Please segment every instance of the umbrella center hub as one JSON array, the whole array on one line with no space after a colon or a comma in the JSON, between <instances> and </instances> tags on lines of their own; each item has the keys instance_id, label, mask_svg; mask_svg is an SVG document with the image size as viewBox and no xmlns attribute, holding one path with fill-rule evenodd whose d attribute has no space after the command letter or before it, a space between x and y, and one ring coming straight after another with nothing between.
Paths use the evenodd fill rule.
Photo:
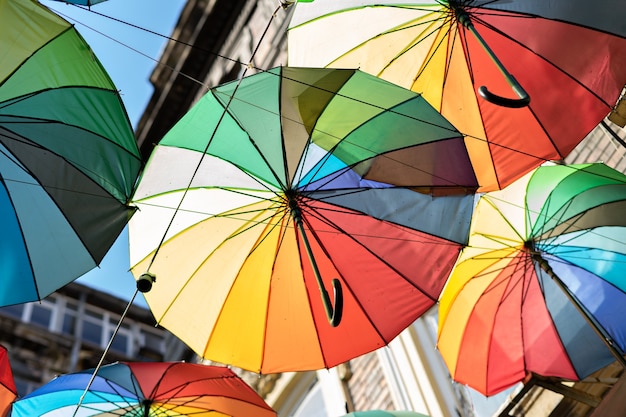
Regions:
<instances>
[{"instance_id":1,"label":"umbrella center hub","mask_svg":"<svg viewBox=\"0 0 626 417\"><path fill-rule=\"evenodd\" d=\"M148 417L150 414L150 410L152 403L153 405L153 400L148 398L146 398L141 401L142 410L143 408L144 417Z\"/></svg>"},{"instance_id":2,"label":"umbrella center hub","mask_svg":"<svg viewBox=\"0 0 626 417\"><path fill-rule=\"evenodd\" d=\"M537 250L535 246L535 242L532 240L527 240L529 241L525 241L523 245L525 251L528 252L531 256L538 255L539 255L539 251Z\"/></svg>"},{"instance_id":3,"label":"umbrella center hub","mask_svg":"<svg viewBox=\"0 0 626 417\"><path fill-rule=\"evenodd\" d=\"M301 217L301 212L300 208L298 204L299 197L299 193L295 190L286 190L285 194L289 208L294 219L297 219Z\"/></svg>"}]
</instances>

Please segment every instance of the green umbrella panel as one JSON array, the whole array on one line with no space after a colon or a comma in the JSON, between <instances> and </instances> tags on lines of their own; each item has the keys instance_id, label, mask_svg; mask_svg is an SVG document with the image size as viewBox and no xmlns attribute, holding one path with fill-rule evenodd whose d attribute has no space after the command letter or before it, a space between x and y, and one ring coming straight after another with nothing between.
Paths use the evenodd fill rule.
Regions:
<instances>
[{"instance_id":1,"label":"green umbrella panel","mask_svg":"<svg viewBox=\"0 0 626 417\"><path fill-rule=\"evenodd\" d=\"M34 0L0 0L0 214L3 224L3 232L0 241L0 305L8 305L40 299L98 265L125 225L134 211L128 203L141 166L140 156L131 126L119 94L110 78L88 45L73 26Z\"/></svg>"}]
</instances>

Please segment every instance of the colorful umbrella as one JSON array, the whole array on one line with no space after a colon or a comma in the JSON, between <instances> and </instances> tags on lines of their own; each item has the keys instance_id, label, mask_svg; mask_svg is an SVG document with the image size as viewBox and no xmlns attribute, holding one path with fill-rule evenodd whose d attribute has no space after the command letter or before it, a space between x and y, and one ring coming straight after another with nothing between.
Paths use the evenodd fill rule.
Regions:
<instances>
[{"instance_id":1,"label":"colorful umbrella","mask_svg":"<svg viewBox=\"0 0 626 417\"><path fill-rule=\"evenodd\" d=\"M146 271L156 276L157 283L145 296L156 320L205 358L261 373L328 368L386 344L435 303L468 233L473 195L434 196L391 185L394 179L423 181L418 165L410 165L410 156L439 142L457 142L459 134L421 96L359 71L310 68L275 68L211 90L174 127L155 148L133 198L140 210L129 225L132 272L138 277ZM326 289L331 283L336 293L334 306ZM368 179L359 172L371 173L374 179Z\"/></svg>"},{"instance_id":2,"label":"colorful umbrella","mask_svg":"<svg viewBox=\"0 0 626 417\"><path fill-rule=\"evenodd\" d=\"M14 401L17 396L17 388L16 388L9 360L8 353L5 347L0 345L0 417L5 417L10 410L12 402Z\"/></svg>"},{"instance_id":3,"label":"colorful umbrella","mask_svg":"<svg viewBox=\"0 0 626 417\"><path fill-rule=\"evenodd\" d=\"M420 413L409 411L398 411L376 410L369 410L365 411L357 411L346 414L344 417L428 417L425 415Z\"/></svg>"},{"instance_id":4,"label":"colorful umbrella","mask_svg":"<svg viewBox=\"0 0 626 417\"><path fill-rule=\"evenodd\" d=\"M583 378L614 360L610 352L624 364L623 353L626 346L626 329L623 318L626 313L626 284L623 278L626 273L626 176L602 164L562 165L540 167L503 190L484 194L477 203L470 232L469 246L464 249L441 297L438 346L454 379L470 386L486 395L494 394L522 380L529 373L575 380Z\"/></svg>"},{"instance_id":5,"label":"colorful umbrella","mask_svg":"<svg viewBox=\"0 0 626 417\"><path fill-rule=\"evenodd\" d=\"M107 74L84 40L70 24L33 0L0 0L0 155L0 210L3 226L0 242L0 306L37 300L49 294L93 268L100 262L127 222L134 210L127 205L141 165L139 154L132 130L119 95Z\"/></svg>"},{"instance_id":6,"label":"colorful umbrella","mask_svg":"<svg viewBox=\"0 0 626 417\"><path fill-rule=\"evenodd\" d=\"M120 362L101 367L89 389L85 392L92 375L93 369L59 376L15 403L13 407L12 417L93 416L109 416L118 415L144 417L169 416L196 416L269 417L277 415L255 391L231 370L224 367L178 362Z\"/></svg>"},{"instance_id":7,"label":"colorful umbrella","mask_svg":"<svg viewBox=\"0 0 626 417\"><path fill-rule=\"evenodd\" d=\"M337 68L357 68L420 93L463 133L482 191L500 189L545 161L562 159L610 112L626 82L626 66L622 63L626 52L626 2L611 0L560 0L554 1L532 0L424 0L316 0L296 5L288 34L289 64L293 66L331 66ZM508 99L497 96L513 97L515 92L522 98ZM501 105L524 107L509 108Z\"/></svg>"}]
</instances>

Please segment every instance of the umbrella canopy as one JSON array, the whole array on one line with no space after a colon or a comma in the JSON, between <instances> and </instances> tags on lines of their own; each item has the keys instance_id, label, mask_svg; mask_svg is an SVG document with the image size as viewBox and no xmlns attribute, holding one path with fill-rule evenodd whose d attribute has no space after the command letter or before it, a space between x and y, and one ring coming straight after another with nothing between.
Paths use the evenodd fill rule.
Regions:
<instances>
[{"instance_id":1,"label":"umbrella canopy","mask_svg":"<svg viewBox=\"0 0 626 417\"><path fill-rule=\"evenodd\" d=\"M100 262L127 222L134 210L127 205L141 165L139 153L127 115L115 86L84 40L70 24L33 0L0 0L0 155L0 210L3 227L0 239L0 306L37 300L49 294L93 268Z\"/></svg>"},{"instance_id":2,"label":"umbrella canopy","mask_svg":"<svg viewBox=\"0 0 626 417\"><path fill-rule=\"evenodd\" d=\"M626 269L626 176L600 163L584 165L564 165L540 167L503 190L484 194L477 203L470 233L469 246L464 249L441 297L438 346L454 379L467 384L486 395L494 394L522 380L529 372L573 380L583 378L614 360L603 341L616 346L615 357L621 357L626 345L626 329L623 318L626 313L626 286L623 279Z\"/></svg>"},{"instance_id":3,"label":"umbrella canopy","mask_svg":"<svg viewBox=\"0 0 626 417\"><path fill-rule=\"evenodd\" d=\"M137 277L147 271L156 275L157 283L145 296L156 320L205 358L261 373L317 369L333 366L384 345L435 303L468 233L473 195L431 196L393 185L394 179L423 181L418 166L409 165L410 157L425 144L426 153L432 141L458 141L458 133L421 96L359 71L310 68L275 68L211 90L171 129L154 150L132 201L140 207L129 228L132 271ZM374 179L365 179L359 172L367 165L375 172ZM325 288L335 288L335 306Z\"/></svg>"},{"instance_id":4,"label":"umbrella canopy","mask_svg":"<svg viewBox=\"0 0 626 417\"><path fill-rule=\"evenodd\" d=\"M255 391L231 370L224 367L178 362L120 362L101 367L85 395L85 390L92 375L93 369L59 376L16 402L13 407L12 416L39 417L68 416L86 417L121 415L138 417L181 416L217 417L221 416L244 417L252 416L271 417L277 415Z\"/></svg>"},{"instance_id":5,"label":"umbrella canopy","mask_svg":"<svg viewBox=\"0 0 626 417\"><path fill-rule=\"evenodd\" d=\"M420 413L409 411L399 411L377 410L369 410L365 411L355 411L347 414L343 417L428 417L425 415Z\"/></svg>"},{"instance_id":6,"label":"umbrella canopy","mask_svg":"<svg viewBox=\"0 0 626 417\"><path fill-rule=\"evenodd\" d=\"M626 82L626 65L622 64L626 51L626 3L613 0L563 0L546 2L542 0L424 0L315 0L297 4L288 33L289 65L357 68L420 93L466 136L466 143L482 192L500 189L545 161L562 159L610 112Z\"/></svg>"},{"instance_id":7,"label":"umbrella canopy","mask_svg":"<svg viewBox=\"0 0 626 417\"><path fill-rule=\"evenodd\" d=\"M9 360L8 353L5 347L0 345L0 416L3 417L7 415L11 407L11 405L17 396L17 390L13 376Z\"/></svg>"}]
</instances>

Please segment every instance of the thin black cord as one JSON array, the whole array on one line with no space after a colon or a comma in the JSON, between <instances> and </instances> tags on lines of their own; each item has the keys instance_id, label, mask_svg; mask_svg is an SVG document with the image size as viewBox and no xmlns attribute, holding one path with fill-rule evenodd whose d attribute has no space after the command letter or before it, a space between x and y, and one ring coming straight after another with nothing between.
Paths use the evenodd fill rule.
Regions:
<instances>
[{"instance_id":1,"label":"thin black cord","mask_svg":"<svg viewBox=\"0 0 626 417\"><path fill-rule=\"evenodd\" d=\"M223 119L227 113L229 107L232 102L237 91L248 70L252 68L252 62L262 42L268 31L273 20L280 9L284 7L280 4L272 14L249 60L249 64L245 66L243 71L233 90L232 94L229 98L215 126L190 179L169 222L157 247L148 265L146 272L149 272L161 247L164 244L167 234L173 223L176 215L180 209L185 198L196 176L207 153L209 147L212 142Z\"/></svg>"}]
</instances>

